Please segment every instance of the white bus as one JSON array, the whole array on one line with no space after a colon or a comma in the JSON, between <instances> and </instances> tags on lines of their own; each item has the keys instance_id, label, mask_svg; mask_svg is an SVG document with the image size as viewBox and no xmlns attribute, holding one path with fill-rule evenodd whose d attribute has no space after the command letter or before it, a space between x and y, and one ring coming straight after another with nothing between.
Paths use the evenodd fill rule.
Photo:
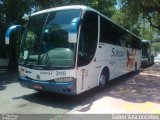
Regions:
<instances>
[{"instance_id":1,"label":"white bus","mask_svg":"<svg viewBox=\"0 0 160 120\"><path fill-rule=\"evenodd\" d=\"M89 7L85 6L75 5L77 6L67 6L49 9L45 10L32 14L29 20L25 30L22 38L21 45L19 64L19 80L21 85L28 88L45 91L69 95L73 95L81 93L97 86L105 87L106 83L111 80L132 71L136 71L140 68L141 64L141 40L136 36L130 32L117 25L110 20L102 14L95 10Z\"/></svg>"}]
</instances>

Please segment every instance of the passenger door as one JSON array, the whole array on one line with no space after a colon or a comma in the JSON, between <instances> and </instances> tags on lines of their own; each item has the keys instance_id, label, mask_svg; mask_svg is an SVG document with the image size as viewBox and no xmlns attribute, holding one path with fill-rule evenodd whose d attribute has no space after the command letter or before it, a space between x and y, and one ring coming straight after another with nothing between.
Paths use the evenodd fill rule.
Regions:
<instances>
[{"instance_id":1,"label":"passenger door","mask_svg":"<svg viewBox=\"0 0 160 120\"><path fill-rule=\"evenodd\" d=\"M81 92L91 88L97 85L97 81L98 71L96 68L97 66L96 57L95 59L95 54L97 49L98 33L98 14L95 13L90 11L88 11L84 14L83 21L81 28L79 41L78 54L78 64L77 62L78 68L78 72L77 76L78 80L77 86L79 86L79 91L81 91Z\"/></svg>"}]
</instances>

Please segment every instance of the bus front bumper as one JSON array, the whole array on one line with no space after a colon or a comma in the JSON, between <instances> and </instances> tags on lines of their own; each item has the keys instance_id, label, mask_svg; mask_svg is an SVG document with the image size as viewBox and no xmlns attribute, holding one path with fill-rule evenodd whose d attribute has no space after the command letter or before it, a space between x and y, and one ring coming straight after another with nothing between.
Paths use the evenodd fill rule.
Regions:
<instances>
[{"instance_id":1,"label":"bus front bumper","mask_svg":"<svg viewBox=\"0 0 160 120\"><path fill-rule=\"evenodd\" d=\"M25 78L23 78L19 77L19 79L21 86L28 88L33 89L40 91L44 91L56 93L60 94L71 95L75 95L77 94L76 89L76 80L69 82L58 82L48 81L50 82L46 81L48 82L44 81L32 80Z\"/></svg>"}]
</instances>

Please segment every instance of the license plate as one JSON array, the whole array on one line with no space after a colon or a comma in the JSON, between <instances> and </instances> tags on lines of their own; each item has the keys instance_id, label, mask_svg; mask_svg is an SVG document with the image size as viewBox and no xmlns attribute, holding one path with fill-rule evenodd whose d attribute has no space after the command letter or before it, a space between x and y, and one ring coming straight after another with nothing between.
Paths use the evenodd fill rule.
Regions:
<instances>
[{"instance_id":1,"label":"license plate","mask_svg":"<svg viewBox=\"0 0 160 120\"><path fill-rule=\"evenodd\" d=\"M33 88L35 89L42 90L44 88L42 86L38 85L34 85Z\"/></svg>"}]
</instances>

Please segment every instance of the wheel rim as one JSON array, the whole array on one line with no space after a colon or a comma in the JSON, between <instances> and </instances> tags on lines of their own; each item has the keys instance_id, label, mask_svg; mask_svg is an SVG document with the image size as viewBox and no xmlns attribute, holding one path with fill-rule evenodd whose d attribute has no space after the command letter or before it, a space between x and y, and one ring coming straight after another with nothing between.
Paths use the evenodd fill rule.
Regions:
<instances>
[{"instance_id":1,"label":"wheel rim","mask_svg":"<svg viewBox=\"0 0 160 120\"><path fill-rule=\"evenodd\" d=\"M137 70L137 65L135 63L135 73Z\"/></svg>"},{"instance_id":2,"label":"wheel rim","mask_svg":"<svg viewBox=\"0 0 160 120\"><path fill-rule=\"evenodd\" d=\"M106 81L106 77L103 73L100 77L100 86L103 87L105 85Z\"/></svg>"}]
</instances>

